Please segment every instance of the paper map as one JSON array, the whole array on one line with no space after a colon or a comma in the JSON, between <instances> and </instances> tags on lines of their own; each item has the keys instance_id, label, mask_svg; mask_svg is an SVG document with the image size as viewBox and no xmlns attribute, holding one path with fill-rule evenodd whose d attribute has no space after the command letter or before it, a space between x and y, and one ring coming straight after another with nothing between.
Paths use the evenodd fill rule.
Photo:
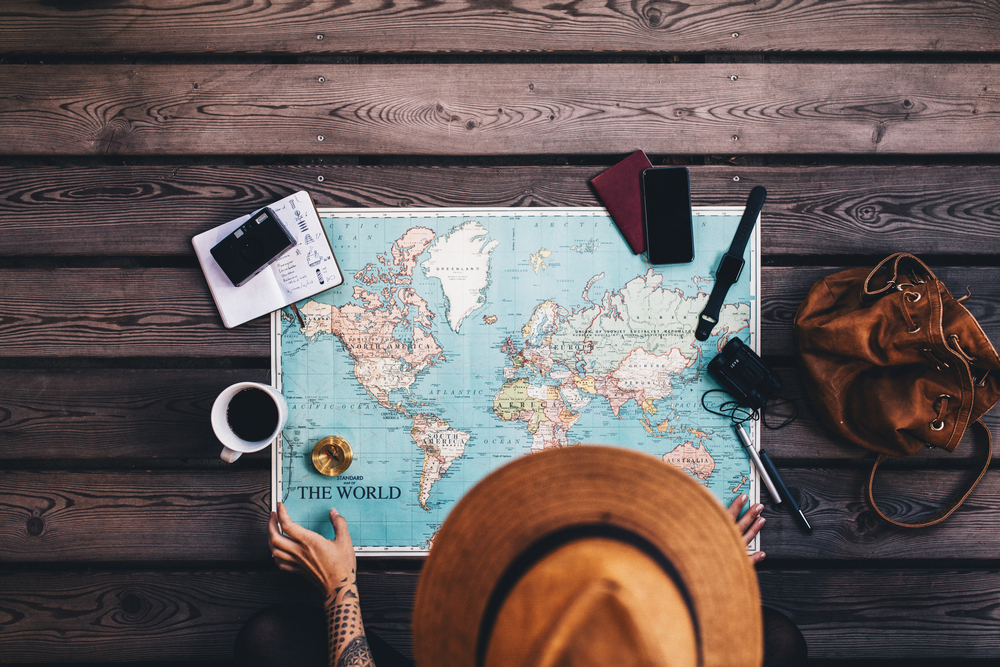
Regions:
<instances>
[{"instance_id":1,"label":"paper map","mask_svg":"<svg viewBox=\"0 0 1000 667\"><path fill-rule=\"evenodd\" d=\"M273 372L289 406L289 419L273 455L273 498L284 501L294 521L332 538L328 515L332 506L347 518L358 553L411 554L427 551L451 507L483 476L509 461L549 447L606 444L638 449L680 468L709 488L726 507L740 492L759 502L756 476L728 421L702 410L702 392L717 386L706 374L707 363L733 335L757 349L759 265L759 226L755 228L741 278L730 290L712 337L703 343L694 340L695 323L712 287L714 272L735 233L743 208L694 208L696 260L690 264L651 267L642 255L633 255L603 208L423 209L320 209L320 215L345 278L345 284L298 303L302 322L287 308L272 315ZM345 439L354 451L350 468L337 477L322 476L312 464L313 445L329 435Z\"/></svg>"}]
</instances>

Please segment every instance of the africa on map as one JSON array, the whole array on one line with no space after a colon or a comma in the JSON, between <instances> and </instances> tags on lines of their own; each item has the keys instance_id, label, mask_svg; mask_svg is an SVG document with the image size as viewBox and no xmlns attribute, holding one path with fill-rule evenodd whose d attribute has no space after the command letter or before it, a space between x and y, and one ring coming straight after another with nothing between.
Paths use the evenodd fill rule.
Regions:
<instances>
[{"instance_id":1,"label":"africa on map","mask_svg":"<svg viewBox=\"0 0 1000 667\"><path fill-rule=\"evenodd\" d=\"M332 538L328 515L332 506L348 519L358 552L413 554L427 551L451 507L483 476L513 459L552 447L604 444L637 449L686 471L727 505L741 492L758 499L756 476L727 419L702 410L701 394L718 386L706 374L707 363L733 335L757 347L759 234L754 234L741 278L730 290L711 339L697 342L693 330L713 284L714 273L737 228L742 208L694 208L696 258L690 265L650 266L643 255L633 255L603 208L423 209L319 209L345 283L298 304L302 321L288 308L272 315L272 358L276 378L289 406L289 419L273 455L273 497L285 503L294 521ZM339 436L351 445L354 461L340 477L321 476L312 465L313 446L326 436Z\"/></svg>"}]
</instances>

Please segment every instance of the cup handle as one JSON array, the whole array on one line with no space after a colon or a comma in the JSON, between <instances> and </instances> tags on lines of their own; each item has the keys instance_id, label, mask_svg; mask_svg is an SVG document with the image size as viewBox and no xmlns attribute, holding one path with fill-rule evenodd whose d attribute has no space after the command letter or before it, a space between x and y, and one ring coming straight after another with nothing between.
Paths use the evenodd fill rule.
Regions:
<instances>
[{"instance_id":1,"label":"cup handle","mask_svg":"<svg viewBox=\"0 0 1000 667\"><path fill-rule=\"evenodd\" d=\"M238 459L242 454L242 452L236 451L231 449L225 446L220 455L220 458L228 463L231 463Z\"/></svg>"}]
</instances>

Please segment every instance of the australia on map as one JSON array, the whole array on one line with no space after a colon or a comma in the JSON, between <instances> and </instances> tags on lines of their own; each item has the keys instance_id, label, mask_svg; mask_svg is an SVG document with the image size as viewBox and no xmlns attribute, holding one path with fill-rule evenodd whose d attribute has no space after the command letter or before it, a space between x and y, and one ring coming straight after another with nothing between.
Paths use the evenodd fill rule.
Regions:
<instances>
[{"instance_id":1,"label":"australia on map","mask_svg":"<svg viewBox=\"0 0 1000 667\"><path fill-rule=\"evenodd\" d=\"M734 335L755 347L758 316L759 236L754 235L741 279L731 288L712 337L701 343L693 337L697 320L711 290L715 269L737 229L741 208L694 209L696 259L690 264L655 266L631 252L603 208L520 208L512 209L320 209L321 218L346 282L298 304L299 316L287 309L271 316L275 377L289 405L289 419L273 457L273 497L284 502L295 521L332 538L327 512L333 506L348 519L358 552L411 554L427 551L449 510L480 478L511 460L548 448L605 444L640 450L684 471L728 505L741 492L758 501L757 478L728 421L701 408L702 393L717 388L705 371L708 362ZM328 435L347 440L354 456L350 467L336 478L319 474L312 463L313 446Z\"/></svg>"}]
</instances>

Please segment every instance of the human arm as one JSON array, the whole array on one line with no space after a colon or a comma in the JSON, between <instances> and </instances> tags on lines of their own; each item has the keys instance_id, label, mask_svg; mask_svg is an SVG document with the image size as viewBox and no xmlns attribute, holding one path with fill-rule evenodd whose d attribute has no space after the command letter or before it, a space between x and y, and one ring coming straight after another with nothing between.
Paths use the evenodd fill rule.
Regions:
<instances>
[{"instance_id":1,"label":"human arm","mask_svg":"<svg viewBox=\"0 0 1000 667\"><path fill-rule=\"evenodd\" d=\"M748 545L759 532L766 520L760 516L764 508L762 504L752 505L743 516L739 516L743 506L749 501L748 497L744 494L736 498L726 511L736 523L737 528L741 535L744 545ZM762 550L750 554L751 562L756 564L762 561L766 555Z\"/></svg>"},{"instance_id":2,"label":"human arm","mask_svg":"<svg viewBox=\"0 0 1000 667\"><path fill-rule=\"evenodd\" d=\"M293 522L282 503L277 503L277 512L272 512L269 523L269 544L276 564L282 571L299 573L323 592L328 626L330 667L374 667L363 626L356 582L356 559L346 520L335 509L330 511L330 519L335 531L335 539L329 540Z\"/></svg>"}]
</instances>

